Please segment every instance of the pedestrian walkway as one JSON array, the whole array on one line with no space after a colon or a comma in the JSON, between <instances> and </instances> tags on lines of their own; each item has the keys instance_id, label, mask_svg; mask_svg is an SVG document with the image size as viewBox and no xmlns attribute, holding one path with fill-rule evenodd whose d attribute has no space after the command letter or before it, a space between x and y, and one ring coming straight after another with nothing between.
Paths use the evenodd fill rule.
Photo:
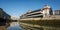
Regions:
<instances>
[{"instance_id":1,"label":"pedestrian walkway","mask_svg":"<svg viewBox=\"0 0 60 30\"><path fill-rule=\"evenodd\" d=\"M6 30L6 26L0 26L0 30Z\"/></svg>"}]
</instances>

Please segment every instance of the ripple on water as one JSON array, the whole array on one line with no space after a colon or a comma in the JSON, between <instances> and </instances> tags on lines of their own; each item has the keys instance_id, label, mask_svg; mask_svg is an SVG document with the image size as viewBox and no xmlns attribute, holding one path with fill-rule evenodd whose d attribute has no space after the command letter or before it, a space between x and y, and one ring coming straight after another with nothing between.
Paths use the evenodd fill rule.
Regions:
<instances>
[{"instance_id":1,"label":"ripple on water","mask_svg":"<svg viewBox=\"0 0 60 30\"><path fill-rule=\"evenodd\" d=\"M18 25L20 24L17 24L13 26L10 26L6 29L9 30L22 30L22 28Z\"/></svg>"}]
</instances>

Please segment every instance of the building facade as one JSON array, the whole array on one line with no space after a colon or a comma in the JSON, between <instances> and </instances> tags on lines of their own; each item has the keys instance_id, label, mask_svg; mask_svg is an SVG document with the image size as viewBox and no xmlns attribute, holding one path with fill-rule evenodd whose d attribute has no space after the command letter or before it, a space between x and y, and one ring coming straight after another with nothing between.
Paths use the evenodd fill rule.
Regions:
<instances>
[{"instance_id":1,"label":"building facade","mask_svg":"<svg viewBox=\"0 0 60 30\"><path fill-rule=\"evenodd\" d=\"M38 9L38 10L27 12L27 13L22 15L22 16L19 17L21 18L39 18L37 17L42 18L43 16L42 12L41 14L41 9Z\"/></svg>"},{"instance_id":2,"label":"building facade","mask_svg":"<svg viewBox=\"0 0 60 30\"><path fill-rule=\"evenodd\" d=\"M9 15L5 12L4 12L2 8L0 8L0 26L5 26L9 24L11 20L11 16Z\"/></svg>"},{"instance_id":3,"label":"building facade","mask_svg":"<svg viewBox=\"0 0 60 30\"><path fill-rule=\"evenodd\" d=\"M10 19L12 17L6 13L6 11L5 13L1 7L0 9L0 18L6 19Z\"/></svg>"},{"instance_id":4,"label":"building facade","mask_svg":"<svg viewBox=\"0 0 60 30\"><path fill-rule=\"evenodd\" d=\"M60 15L60 10L54 10L53 13L53 15Z\"/></svg>"},{"instance_id":5,"label":"building facade","mask_svg":"<svg viewBox=\"0 0 60 30\"><path fill-rule=\"evenodd\" d=\"M52 15L52 8L50 6L46 5L43 7L43 17L47 16Z\"/></svg>"},{"instance_id":6,"label":"building facade","mask_svg":"<svg viewBox=\"0 0 60 30\"><path fill-rule=\"evenodd\" d=\"M41 9L39 9L34 11L30 11L26 13L21 16L20 15L20 19L31 18L38 18L49 17L52 15L60 15L60 10L52 10L52 8L50 6L46 5Z\"/></svg>"}]
</instances>

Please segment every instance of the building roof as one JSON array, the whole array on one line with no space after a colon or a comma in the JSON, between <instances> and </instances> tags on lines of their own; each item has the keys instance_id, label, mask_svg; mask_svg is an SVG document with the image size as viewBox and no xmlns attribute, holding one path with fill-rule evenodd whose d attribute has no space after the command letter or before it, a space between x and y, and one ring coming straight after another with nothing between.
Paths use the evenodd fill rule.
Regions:
<instances>
[{"instance_id":1,"label":"building roof","mask_svg":"<svg viewBox=\"0 0 60 30\"><path fill-rule=\"evenodd\" d=\"M40 9L36 10L28 12L27 13L27 14L37 12L42 10Z\"/></svg>"}]
</instances>

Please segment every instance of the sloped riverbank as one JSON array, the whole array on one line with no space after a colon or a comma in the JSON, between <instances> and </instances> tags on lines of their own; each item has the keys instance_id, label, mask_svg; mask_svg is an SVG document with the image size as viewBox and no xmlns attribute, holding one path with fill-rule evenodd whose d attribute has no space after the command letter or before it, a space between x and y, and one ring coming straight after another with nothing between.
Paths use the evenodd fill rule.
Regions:
<instances>
[{"instance_id":1,"label":"sloped riverbank","mask_svg":"<svg viewBox=\"0 0 60 30\"><path fill-rule=\"evenodd\" d=\"M42 28L42 30L60 30L60 20L22 20L22 21L20 21L21 26L22 25L21 27L26 28L26 29L31 29L32 28L33 30L37 28L40 28L38 30ZM32 27L34 27L33 29ZM29 27L31 27L29 28ZM24 27L23 27L24 26ZM27 27L27 28L26 27Z\"/></svg>"}]
</instances>

